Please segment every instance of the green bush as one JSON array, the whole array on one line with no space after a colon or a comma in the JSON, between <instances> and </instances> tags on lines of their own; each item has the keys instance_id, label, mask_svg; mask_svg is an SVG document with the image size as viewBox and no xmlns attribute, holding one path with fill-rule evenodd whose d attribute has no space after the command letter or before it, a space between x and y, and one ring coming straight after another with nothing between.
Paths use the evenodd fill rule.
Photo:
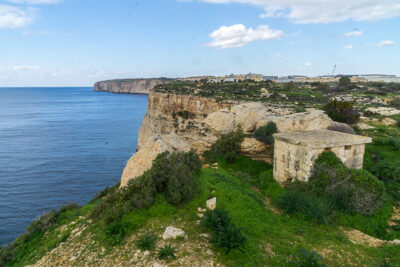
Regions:
<instances>
[{"instance_id":1,"label":"green bush","mask_svg":"<svg viewBox=\"0 0 400 267\"><path fill-rule=\"evenodd\" d=\"M386 181L393 181L400 182L400 161L397 161L394 163L385 160L381 160L376 163L372 165L369 169L372 173L380 179Z\"/></svg>"},{"instance_id":2,"label":"green bush","mask_svg":"<svg viewBox=\"0 0 400 267\"><path fill-rule=\"evenodd\" d=\"M370 173L364 169L358 170L346 168L333 152L323 152L315 162L312 175L308 186L311 191L318 196L325 198L333 202L341 210L352 210L365 215L371 214L382 205L385 200L385 185Z\"/></svg>"},{"instance_id":3,"label":"green bush","mask_svg":"<svg viewBox=\"0 0 400 267\"><path fill-rule=\"evenodd\" d=\"M268 145L272 145L274 142L273 134L277 133L278 132L277 125L273 122L269 122L267 125L259 127L254 133L254 138L255 138L259 141L264 143Z\"/></svg>"},{"instance_id":4,"label":"green bush","mask_svg":"<svg viewBox=\"0 0 400 267\"><path fill-rule=\"evenodd\" d=\"M149 250L148 251L154 250L156 241L158 236L148 233L139 238L136 243L136 246L143 251Z\"/></svg>"},{"instance_id":5,"label":"green bush","mask_svg":"<svg viewBox=\"0 0 400 267\"><path fill-rule=\"evenodd\" d=\"M11 261L14 257L10 250L7 248L0 247L0 266L4 266L6 263Z\"/></svg>"},{"instance_id":6,"label":"green bush","mask_svg":"<svg viewBox=\"0 0 400 267\"><path fill-rule=\"evenodd\" d=\"M400 108L400 97L395 97L394 99L390 101L390 105L393 107L398 108Z\"/></svg>"},{"instance_id":7,"label":"green bush","mask_svg":"<svg viewBox=\"0 0 400 267\"><path fill-rule=\"evenodd\" d=\"M115 222L111 224L105 229L105 233L109 241L112 246L121 244L124 238L128 232L131 225L128 223Z\"/></svg>"},{"instance_id":8,"label":"green bush","mask_svg":"<svg viewBox=\"0 0 400 267\"><path fill-rule=\"evenodd\" d=\"M192 151L186 153L182 152L171 153L166 151L157 156L153 163L152 168L136 179L131 179L127 186L121 189L108 194L104 197L103 201L93 208L91 215L92 218L103 225L107 225L122 218L123 214L127 213L137 208L148 208L154 203L156 194L163 194L170 203L175 205L186 202L194 196L196 189L195 177L200 172L202 164L198 156Z\"/></svg>"},{"instance_id":9,"label":"green bush","mask_svg":"<svg viewBox=\"0 0 400 267\"><path fill-rule=\"evenodd\" d=\"M162 248L160 250L158 254L158 258L161 260L177 259L176 258L175 253L177 248L171 246L173 245L169 244Z\"/></svg>"},{"instance_id":10,"label":"green bush","mask_svg":"<svg viewBox=\"0 0 400 267\"><path fill-rule=\"evenodd\" d=\"M36 232L43 233L44 233L50 229L57 221L62 214L70 210L73 210L79 208L79 205L75 203L69 203L71 204L63 205L58 211L54 210L39 217L39 219L34 221L28 226L25 234L23 235L25 240L28 240L30 235L31 235Z\"/></svg>"},{"instance_id":11,"label":"green bush","mask_svg":"<svg viewBox=\"0 0 400 267\"><path fill-rule=\"evenodd\" d=\"M222 136L211 146L210 150L205 152L203 156L207 162L212 163L217 161L218 158L223 159L230 163L235 161L240 150L240 146L244 139L244 135L240 125L237 130L227 135Z\"/></svg>"},{"instance_id":12,"label":"green bush","mask_svg":"<svg viewBox=\"0 0 400 267\"><path fill-rule=\"evenodd\" d=\"M314 196L306 192L296 188L290 189L279 198L277 202L278 207L282 209L286 214L302 215L316 223L323 224L328 224L330 221L330 216L333 210L332 205L323 199Z\"/></svg>"},{"instance_id":13,"label":"green bush","mask_svg":"<svg viewBox=\"0 0 400 267\"><path fill-rule=\"evenodd\" d=\"M354 109L353 105L349 102L343 102L335 100L334 100L324 105L323 109L330 118L335 121L350 124L354 124L358 122L360 117L360 114Z\"/></svg>"},{"instance_id":14,"label":"green bush","mask_svg":"<svg viewBox=\"0 0 400 267\"><path fill-rule=\"evenodd\" d=\"M293 254L293 259L294 260L290 261L291 265L299 267L326 267L326 265L319 262L324 258L315 251L310 252L309 250L302 249L298 255L297 254Z\"/></svg>"},{"instance_id":15,"label":"green bush","mask_svg":"<svg viewBox=\"0 0 400 267\"><path fill-rule=\"evenodd\" d=\"M242 233L241 229L236 227L232 222L227 212L223 209L218 208L207 212L204 217L202 223L203 226L211 230L212 230L212 236L210 242L216 246L224 249L227 254L232 250L242 247L246 240Z\"/></svg>"},{"instance_id":16,"label":"green bush","mask_svg":"<svg viewBox=\"0 0 400 267\"><path fill-rule=\"evenodd\" d=\"M387 261L385 261L381 263L380 262L379 267L396 267L396 265L392 264Z\"/></svg>"}]
</instances>

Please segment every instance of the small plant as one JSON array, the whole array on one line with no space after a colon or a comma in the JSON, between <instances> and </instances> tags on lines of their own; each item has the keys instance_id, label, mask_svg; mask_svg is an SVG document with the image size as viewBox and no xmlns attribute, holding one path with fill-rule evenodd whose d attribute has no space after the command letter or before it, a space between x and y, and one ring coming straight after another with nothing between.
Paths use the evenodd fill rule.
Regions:
<instances>
[{"instance_id":1,"label":"small plant","mask_svg":"<svg viewBox=\"0 0 400 267\"><path fill-rule=\"evenodd\" d=\"M272 145L274 142L273 134L277 133L278 129L277 130L277 125L273 122L269 122L267 125L259 127L253 134L255 138L259 141L264 143L268 145Z\"/></svg>"},{"instance_id":2,"label":"small plant","mask_svg":"<svg viewBox=\"0 0 400 267\"><path fill-rule=\"evenodd\" d=\"M207 212L202 222L203 226L213 231L212 236L210 242L216 246L225 249L226 253L228 253L232 250L237 249L243 246L247 239L243 235L241 229L236 227L232 222L227 212L223 209L217 208L217 209Z\"/></svg>"},{"instance_id":3,"label":"small plant","mask_svg":"<svg viewBox=\"0 0 400 267\"><path fill-rule=\"evenodd\" d=\"M398 118L397 121L397 126L400 127L400 118Z\"/></svg>"},{"instance_id":4,"label":"small plant","mask_svg":"<svg viewBox=\"0 0 400 267\"><path fill-rule=\"evenodd\" d=\"M319 262L321 261L323 257L316 252L314 251L310 252L309 250L304 249L303 248L297 256L297 254L293 254L293 260L289 262L294 266L301 267L326 267L326 265Z\"/></svg>"},{"instance_id":5,"label":"small plant","mask_svg":"<svg viewBox=\"0 0 400 267\"><path fill-rule=\"evenodd\" d=\"M395 267L395 265L390 263L389 262L385 260L385 261L379 264L379 267Z\"/></svg>"},{"instance_id":6,"label":"small plant","mask_svg":"<svg viewBox=\"0 0 400 267\"><path fill-rule=\"evenodd\" d=\"M210 150L205 152L203 155L206 161L210 163L216 162L220 158L224 159L228 162L233 162L235 161L240 150L240 146L244 139L244 135L240 125L237 130L227 135L222 136L212 145Z\"/></svg>"},{"instance_id":7,"label":"small plant","mask_svg":"<svg viewBox=\"0 0 400 267\"><path fill-rule=\"evenodd\" d=\"M148 233L138 239L136 245L138 248L144 251L148 250L149 251L153 250L155 248L155 244L158 236Z\"/></svg>"},{"instance_id":8,"label":"small plant","mask_svg":"<svg viewBox=\"0 0 400 267\"><path fill-rule=\"evenodd\" d=\"M111 224L106 228L105 233L110 242L110 243L112 246L121 244L128 231L131 226L129 223L124 223L116 222L112 224Z\"/></svg>"},{"instance_id":9,"label":"small plant","mask_svg":"<svg viewBox=\"0 0 400 267\"><path fill-rule=\"evenodd\" d=\"M296 188L290 190L281 196L277 203L280 208L287 214L291 214L302 215L316 223L323 224L327 224L331 221L329 218L333 210L332 205L323 199L316 197L312 195L307 192L303 192Z\"/></svg>"},{"instance_id":10,"label":"small plant","mask_svg":"<svg viewBox=\"0 0 400 267\"><path fill-rule=\"evenodd\" d=\"M177 259L176 258L175 253L177 249L176 247L172 247L172 245L170 244L160 249L160 250L158 254L158 258L161 260Z\"/></svg>"},{"instance_id":11,"label":"small plant","mask_svg":"<svg viewBox=\"0 0 400 267\"><path fill-rule=\"evenodd\" d=\"M323 109L330 118L335 121L350 124L354 124L358 122L360 117L360 114L356 111L351 103L346 101L344 102L334 100L324 105Z\"/></svg>"}]
</instances>

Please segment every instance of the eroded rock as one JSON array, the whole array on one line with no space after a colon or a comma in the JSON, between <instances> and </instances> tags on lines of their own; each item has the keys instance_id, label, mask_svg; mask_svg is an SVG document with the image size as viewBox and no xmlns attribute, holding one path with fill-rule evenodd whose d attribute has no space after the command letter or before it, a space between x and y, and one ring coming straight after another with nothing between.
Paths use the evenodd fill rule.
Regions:
<instances>
[{"instance_id":1,"label":"eroded rock","mask_svg":"<svg viewBox=\"0 0 400 267\"><path fill-rule=\"evenodd\" d=\"M176 228L172 226L168 226L165 231L162 237L165 240L171 239L175 239L179 237L185 237L185 232L182 230L178 228Z\"/></svg>"}]
</instances>

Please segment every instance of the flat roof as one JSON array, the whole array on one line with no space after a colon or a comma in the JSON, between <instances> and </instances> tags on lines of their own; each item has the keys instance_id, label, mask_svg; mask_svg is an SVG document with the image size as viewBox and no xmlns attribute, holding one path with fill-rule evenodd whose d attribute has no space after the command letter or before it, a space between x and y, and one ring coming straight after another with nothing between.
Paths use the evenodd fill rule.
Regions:
<instances>
[{"instance_id":1,"label":"flat roof","mask_svg":"<svg viewBox=\"0 0 400 267\"><path fill-rule=\"evenodd\" d=\"M288 132L274 134L274 139L297 145L301 145L313 148L324 148L345 146L363 144L372 142L372 138L329 130L316 130L314 131Z\"/></svg>"}]
</instances>

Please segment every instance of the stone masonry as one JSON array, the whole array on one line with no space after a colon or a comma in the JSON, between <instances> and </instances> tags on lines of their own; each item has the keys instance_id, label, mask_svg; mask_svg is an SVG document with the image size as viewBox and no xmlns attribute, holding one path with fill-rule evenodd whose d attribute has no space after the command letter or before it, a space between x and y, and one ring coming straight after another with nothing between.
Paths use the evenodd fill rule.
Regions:
<instances>
[{"instance_id":1,"label":"stone masonry","mask_svg":"<svg viewBox=\"0 0 400 267\"><path fill-rule=\"evenodd\" d=\"M313 164L319 155L324 151L332 151L341 159L346 166L350 168L361 169L363 165L364 152L366 143L370 143L372 140L371 138L328 130L318 130L314 131L290 132L279 133L274 135L275 142L274 149L274 177L277 182L281 184L297 180L302 181L308 181L311 175Z\"/></svg>"}]
</instances>

